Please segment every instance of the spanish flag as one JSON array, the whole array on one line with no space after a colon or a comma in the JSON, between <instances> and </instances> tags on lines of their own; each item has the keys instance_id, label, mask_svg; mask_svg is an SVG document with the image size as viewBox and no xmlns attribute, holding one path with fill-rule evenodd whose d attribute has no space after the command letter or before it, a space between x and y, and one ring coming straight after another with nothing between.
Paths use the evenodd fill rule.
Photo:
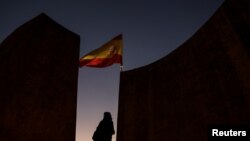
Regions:
<instances>
[{"instance_id":1,"label":"spanish flag","mask_svg":"<svg viewBox=\"0 0 250 141\"><path fill-rule=\"evenodd\" d=\"M80 58L79 62L79 66L82 67L84 66L101 68L104 67L110 66L115 63L121 64L122 66L122 50L123 46L122 39L122 35L119 35L114 38L99 48L95 50Z\"/></svg>"}]
</instances>

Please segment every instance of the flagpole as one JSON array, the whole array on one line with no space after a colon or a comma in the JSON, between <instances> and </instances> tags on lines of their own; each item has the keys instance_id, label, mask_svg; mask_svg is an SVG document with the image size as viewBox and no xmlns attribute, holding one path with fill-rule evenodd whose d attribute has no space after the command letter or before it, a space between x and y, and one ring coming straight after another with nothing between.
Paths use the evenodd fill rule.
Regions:
<instances>
[{"instance_id":1,"label":"flagpole","mask_svg":"<svg viewBox=\"0 0 250 141\"><path fill-rule=\"evenodd\" d=\"M124 71L123 70L123 65L120 65L120 72Z\"/></svg>"}]
</instances>

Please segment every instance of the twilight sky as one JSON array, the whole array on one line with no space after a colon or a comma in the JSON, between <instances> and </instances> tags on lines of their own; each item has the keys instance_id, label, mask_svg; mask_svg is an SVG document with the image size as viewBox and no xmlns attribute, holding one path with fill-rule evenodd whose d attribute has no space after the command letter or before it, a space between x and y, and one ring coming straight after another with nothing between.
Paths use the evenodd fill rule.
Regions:
<instances>
[{"instance_id":1,"label":"twilight sky","mask_svg":"<svg viewBox=\"0 0 250 141\"><path fill-rule=\"evenodd\" d=\"M222 3L225 0L1 0L0 5L0 43L19 26L43 12L60 24L81 36L80 53L80 57L97 48L120 33L123 33L124 45L124 53L123 58L124 62L124 71L129 70L143 66L153 62L165 56L189 39L211 16ZM77 126L76 133L76 141L90 141L93 133L99 122L102 118L105 111L108 111L112 113L115 129L116 127L118 104L119 82L119 65L116 64L110 67L101 69L84 67L79 69L78 92ZM115 135L112 140L115 141Z\"/></svg>"}]
</instances>

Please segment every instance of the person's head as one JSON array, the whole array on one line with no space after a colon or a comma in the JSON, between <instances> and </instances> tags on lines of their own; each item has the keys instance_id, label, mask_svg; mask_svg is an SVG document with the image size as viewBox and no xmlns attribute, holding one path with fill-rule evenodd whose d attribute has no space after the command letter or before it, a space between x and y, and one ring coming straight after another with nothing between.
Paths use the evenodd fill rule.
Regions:
<instances>
[{"instance_id":1,"label":"person's head","mask_svg":"<svg viewBox=\"0 0 250 141\"><path fill-rule=\"evenodd\" d=\"M111 113L109 112L104 112L104 119L107 120L112 120Z\"/></svg>"}]
</instances>

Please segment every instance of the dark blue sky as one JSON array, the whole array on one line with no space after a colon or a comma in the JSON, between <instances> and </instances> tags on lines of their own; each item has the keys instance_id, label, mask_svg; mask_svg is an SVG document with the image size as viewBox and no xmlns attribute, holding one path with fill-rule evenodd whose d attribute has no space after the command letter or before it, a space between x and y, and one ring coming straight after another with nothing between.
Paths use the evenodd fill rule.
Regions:
<instances>
[{"instance_id":1,"label":"dark blue sky","mask_svg":"<svg viewBox=\"0 0 250 141\"><path fill-rule=\"evenodd\" d=\"M18 27L39 14L43 12L65 27L81 36L80 55L81 56L97 48L118 34L122 33L124 40L124 70L129 70L143 66L153 62L165 56L189 39L211 16L222 3L225 0L122 0L32 0L2 0L0 4L0 43ZM89 68L84 67L79 70L77 130L76 141L87 141L91 140L92 135L98 123L102 118L103 112L110 111L113 116L113 120L116 127L119 85L119 65L114 65L110 67L101 69Z\"/></svg>"}]
</instances>

